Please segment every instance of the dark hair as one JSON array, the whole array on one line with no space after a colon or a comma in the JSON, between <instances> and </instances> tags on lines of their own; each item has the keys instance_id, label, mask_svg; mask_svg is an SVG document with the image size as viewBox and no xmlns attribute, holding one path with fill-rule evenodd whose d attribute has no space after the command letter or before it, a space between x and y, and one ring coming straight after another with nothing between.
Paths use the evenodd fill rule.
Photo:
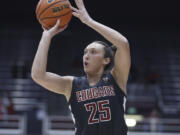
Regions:
<instances>
[{"instance_id":1,"label":"dark hair","mask_svg":"<svg viewBox=\"0 0 180 135\"><path fill-rule=\"evenodd\" d=\"M95 41L92 43L97 43L103 45L104 47L104 58L108 58L109 56L110 60L110 63L105 66L104 71L107 72L111 70L114 65L114 58L117 48L113 45L109 46L109 45L102 41Z\"/></svg>"}]
</instances>

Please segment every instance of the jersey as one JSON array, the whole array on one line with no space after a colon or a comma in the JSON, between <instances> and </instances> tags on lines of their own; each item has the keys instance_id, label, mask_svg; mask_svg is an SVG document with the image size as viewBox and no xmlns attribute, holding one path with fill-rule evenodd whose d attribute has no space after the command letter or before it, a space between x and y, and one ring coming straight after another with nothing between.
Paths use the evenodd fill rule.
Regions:
<instances>
[{"instance_id":1,"label":"jersey","mask_svg":"<svg viewBox=\"0 0 180 135\"><path fill-rule=\"evenodd\" d=\"M105 73L107 74L103 74L101 78L97 84L93 86L89 86L88 80L86 76L80 77L75 77L73 81L73 83L71 95L69 102L70 110L71 110L75 125L75 135L127 135L127 126L125 122L124 116L125 102L126 96L122 90L119 87L115 81L111 73Z\"/></svg>"}]
</instances>

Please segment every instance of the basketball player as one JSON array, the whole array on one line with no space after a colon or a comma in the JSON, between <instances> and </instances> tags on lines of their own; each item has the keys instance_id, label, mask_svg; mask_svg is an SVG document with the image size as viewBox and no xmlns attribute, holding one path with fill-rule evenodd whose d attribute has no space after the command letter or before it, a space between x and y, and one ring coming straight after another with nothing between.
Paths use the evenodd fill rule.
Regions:
<instances>
[{"instance_id":1,"label":"basketball player","mask_svg":"<svg viewBox=\"0 0 180 135\"><path fill-rule=\"evenodd\" d=\"M47 60L48 52L51 40L56 34L64 30L66 28L58 30L58 26L61 21L57 21L56 25L49 30L44 30L33 64L32 69L32 76L33 80L45 88L51 91L61 94L65 95L66 98L70 106L75 121L76 135L127 135L127 128L124 117L125 108L124 107L126 95L126 88L130 66L130 52L129 45L127 39L118 32L104 25L99 23L91 18L86 10L82 0L74 0L78 8L72 7L73 15L81 20L81 22L85 24L99 33L114 45L117 49L114 56L111 47L100 41L95 41L90 44L85 48L83 58L83 64L86 75L82 77L65 76L61 76L50 72L46 72ZM113 63L113 67L107 72L108 67L109 69Z\"/></svg>"}]
</instances>

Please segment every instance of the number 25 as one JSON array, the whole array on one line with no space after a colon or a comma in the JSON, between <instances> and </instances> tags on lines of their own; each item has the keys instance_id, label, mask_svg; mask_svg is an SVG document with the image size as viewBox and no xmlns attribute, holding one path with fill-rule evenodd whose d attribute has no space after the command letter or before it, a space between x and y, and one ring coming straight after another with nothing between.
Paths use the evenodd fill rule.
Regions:
<instances>
[{"instance_id":1,"label":"number 25","mask_svg":"<svg viewBox=\"0 0 180 135\"><path fill-rule=\"evenodd\" d=\"M110 107L107 107L103 105L107 105L109 104L109 100L104 100L102 101L98 101L97 104L94 102L90 102L92 103L85 104L86 111L91 111L88 121L88 125L89 124L99 123L99 121L101 122L110 121L111 119L111 112ZM95 116L98 109L99 113L99 118L95 118Z\"/></svg>"}]
</instances>

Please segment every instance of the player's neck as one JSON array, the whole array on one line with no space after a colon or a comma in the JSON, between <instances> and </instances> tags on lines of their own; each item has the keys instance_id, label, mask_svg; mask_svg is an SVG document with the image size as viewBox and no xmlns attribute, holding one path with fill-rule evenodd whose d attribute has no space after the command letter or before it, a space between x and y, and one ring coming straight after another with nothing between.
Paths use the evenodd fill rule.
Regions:
<instances>
[{"instance_id":1,"label":"player's neck","mask_svg":"<svg viewBox=\"0 0 180 135\"><path fill-rule=\"evenodd\" d=\"M100 71L93 74L87 74L87 78L90 86L93 86L97 84L101 78L102 74L103 76L104 71L105 70L101 71Z\"/></svg>"}]
</instances>

